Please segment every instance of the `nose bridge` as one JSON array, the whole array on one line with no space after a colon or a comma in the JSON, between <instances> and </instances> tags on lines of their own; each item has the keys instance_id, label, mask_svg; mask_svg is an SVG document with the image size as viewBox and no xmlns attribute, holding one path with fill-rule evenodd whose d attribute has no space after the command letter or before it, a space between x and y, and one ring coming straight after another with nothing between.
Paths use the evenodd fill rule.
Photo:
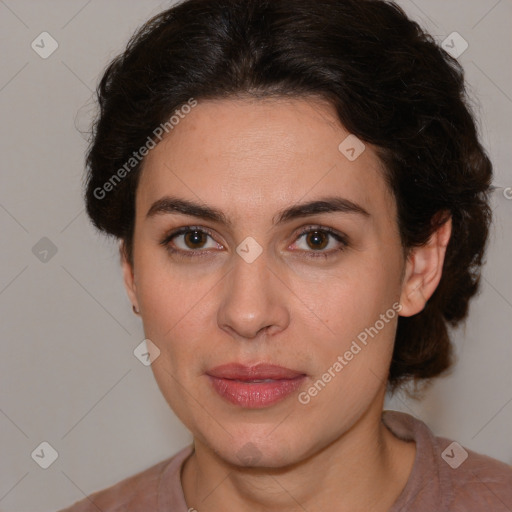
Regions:
<instances>
[{"instance_id":1,"label":"nose bridge","mask_svg":"<svg viewBox=\"0 0 512 512\"><path fill-rule=\"evenodd\" d=\"M269 260L264 250L254 258L254 252L249 259L245 257L255 249L249 240L248 245L242 243L238 248L238 254L234 255L233 268L226 277L223 291L224 295L218 310L218 321L219 327L232 333L236 332L240 337L253 338L263 329L274 332L286 328L289 319L285 296L278 288L283 286L268 267Z\"/></svg>"}]
</instances>

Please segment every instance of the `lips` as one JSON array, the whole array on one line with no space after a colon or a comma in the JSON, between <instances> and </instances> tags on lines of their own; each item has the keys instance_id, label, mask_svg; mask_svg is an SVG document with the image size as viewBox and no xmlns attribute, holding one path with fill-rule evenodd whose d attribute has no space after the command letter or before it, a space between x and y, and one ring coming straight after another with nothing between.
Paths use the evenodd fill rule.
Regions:
<instances>
[{"instance_id":1,"label":"lips","mask_svg":"<svg viewBox=\"0 0 512 512\"><path fill-rule=\"evenodd\" d=\"M210 376L224 379L237 380L245 382L271 380L276 380L293 379L306 374L290 369L275 365L261 363L253 366L247 366L235 363L231 363L216 367L206 372Z\"/></svg>"},{"instance_id":2,"label":"lips","mask_svg":"<svg viewBox=\"0 0 512 512\"><path fill-rule=\"evenodd\" d=\"M279 366L267 364L260 364L249 366L233 363L216 367L206 373L214 390L225 400L239 407L251 409L259 409L269 407L281 401L299 389L306 379L306 374Z\"/></svg>"}]
</instances>

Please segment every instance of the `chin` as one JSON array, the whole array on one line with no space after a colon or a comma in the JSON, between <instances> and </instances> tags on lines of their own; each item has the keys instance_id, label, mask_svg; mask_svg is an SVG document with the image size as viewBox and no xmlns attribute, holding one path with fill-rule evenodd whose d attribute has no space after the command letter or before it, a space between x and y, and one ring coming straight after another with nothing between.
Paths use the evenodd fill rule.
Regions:
<instances>
[{"instance_id":1,"label":"chin","mask_svg":"<svg viewBox=\"0 0 512 512\"><path fill-rule=\"evenodd\" d=\"M270 437L266 434L262 435L255 434L252 436L247 432L242 435L241 433L235 438L228 436L220 442L217 440L211 440L207 439L207 443L214 451L219 456L230 464L239 467L255 468L259 467L274 468L280 468L291 465L308 456L304 451L305 446L301 442L290 439L290 436L274 436Z\"/></svg>"}]
</instances>

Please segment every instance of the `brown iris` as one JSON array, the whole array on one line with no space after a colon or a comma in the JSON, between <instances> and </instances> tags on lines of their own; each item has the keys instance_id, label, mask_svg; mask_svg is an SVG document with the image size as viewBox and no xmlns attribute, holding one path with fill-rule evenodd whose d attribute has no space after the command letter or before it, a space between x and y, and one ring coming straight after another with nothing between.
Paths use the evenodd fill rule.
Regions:
<instances>
[{"instance_id":1,"label":"brown iris","mask_svg":"<svg viewBox=\"0 0 512 512\"><path fill-rule=\"evenodd\" d=\"M310 231L306 237L306 241L311 248L316 249L324 249L328 244L328 235L321 231Z\"/></svg>"},{"instance_id":2,"label":"brown iris","mask_svg":"<svg viewBox=\"0 0 512 512\"><path fill-rule=\"evenodd\" d=\"M185 233L184 238L185 244L191 249L197 249L203 246L206 242L207 234L197 230L192 230Z\"/></svg>"}]
</instances>

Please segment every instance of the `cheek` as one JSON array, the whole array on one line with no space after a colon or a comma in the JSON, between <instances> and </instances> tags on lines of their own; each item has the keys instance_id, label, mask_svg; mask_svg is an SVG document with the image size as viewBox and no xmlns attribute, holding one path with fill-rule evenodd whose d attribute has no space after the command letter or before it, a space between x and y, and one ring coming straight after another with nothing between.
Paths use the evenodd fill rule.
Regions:
<instances>
[{"instance_id":1,"label":"cheek","mask_svg":"<svg viewBox=\"0 0 512 512\"><path fill-rule=\"evenodd\" d=\"M186 358L188 350L193 350L200 338L200 333L207 326L204 294L199 286L192 287L188 286L181 287L174 282L166 284L163 280L159 280L153 287L150 281L146 282L141 292L141 306L143 313L144 332L148 338L153 340L158 344L160 349L169 353L175 362L176 357Z\"/></svg>"},{"instance_id":2,"label":"cheek","mask_svg":"<svg viewBox=\"0 0 512 512\"><path fill-rule=\"evenodd\" d=\"M399 270L396 266L380 259L357 255L335 270L322 273L318 272L309 280L299 280L293 290L305 305L300 309L304 312L315 312L311 316L328 328L331 335L339 335L345 340L358 334L360 330L374 324L381 314L385 313L400 296L400 289L397 277Z\"/></svg>"},{"instance_id":3,"label":"cheek","mask_svg":"<svg viewBox=\"0 0 512 512\"><path fill-rule=\"evenodd\" d=\"M392 262L377 258L370 259L361 257L358 262L332 273L324 279L317 281L317 286L297 290L297 296L306 297L307 308L303 307L303 318L309 318L306 330L308 339L316 340L309 349L311 361L315 361L316 378L329 382L330 392L324 394L326 399L329 393L344 392L356 385L358 389L354 389L350 396L358 396L365 393L366 385L372 389L380 384L379 380L386 378L392 352L398 317L396 310L400 296L397 275L398 270ZM307 310L314 311L317 315L311 315ZM340 355L343 361L337 360ZM331 374L324 375L330 370Z\"/></svg>"},{"instance_id":4,"label":"cheek","mask_svg":"<svg viewBox=\"0 0 512 512\"><path fill-rule=\"evenodd\" d=\"M191 397L198 395L193 389L201 375L207 349L204 342L209 339L205 334L204 304L201 298L205 295L200 286L191 286L190 280L173 279L154 268L144 273L140 288L140 299L145 337L153 341L160 350L160 355L151 365L154 376L161 392L171 408L186 425L190 425L191 417L201 412L196 410L197 405ZM207 329L211 333L211 328Z\"/></svg>"},{"instance_id":5,"label":"cheek","mask_svg":"<svg viewBox=\"0 0 512 512\"><path fill-rule=\"evenodd\" d=\"M205 293L202 289L209 284L200 276L194 279L184 265L172 266L169 258L163 249L153 249L149 247L142 250L136 263L137 273L137 293L142 310L149 326L161 335L170 330L182 318L188 315L188 310L193 314L194 306L198 304Z\"/></svg>"},{"instance_id":6,"label":"cheek","mask_svg":"<svg viewBox=\"0 0 512 512\"><path fill-rule=\"evenodd\" d=\"M318 296L318 303L325 328L315 334L312 323L303 331L312 344L308 349L312 366L314 370L309 386L302 397L303 403L307 402L309 407L329 423L336 424L346 411L361 412L365 409L386 380L392 355L398 315L393 302L392 294L387 294L384 289L378 290L374 282L367 286L358 285L354 286L338 287L337 293L326 293Z\"/></svg>"},{"instance_id":7,"label":"cheek","mask_svg":"<svg viewBox=\"0 0 512 512\"><path fill-rule=\"evenodd\" d=\"M145 336L151 340L159 347L162 356L160 363L174 375L184 376L186 372L198 374L202 360L198 356L200 348L203 352L209 348L204 344L213 336L215 327L214 297L218 280L215 276L191 278L190 274L181 270L173 272L171 266L148 260L141 260L137 286L137 292L142 313Z\"/></svg>"}]
</instances>

